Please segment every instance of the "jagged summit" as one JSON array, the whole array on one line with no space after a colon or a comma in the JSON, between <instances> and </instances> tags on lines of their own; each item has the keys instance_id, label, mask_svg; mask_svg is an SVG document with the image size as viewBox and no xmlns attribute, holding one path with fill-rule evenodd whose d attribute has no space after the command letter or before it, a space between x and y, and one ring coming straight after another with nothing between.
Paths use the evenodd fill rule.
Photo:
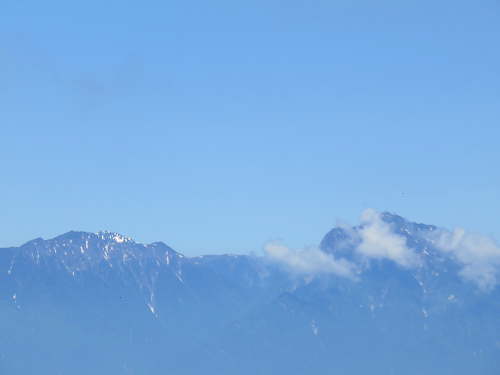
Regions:
<instances>
[{"instance_id":1,"label":"jagged summit","mask_svg":"<svg viewBox=\"0 0 500 375\"><path fill-rule=\"evenodd\" d=\"M423 224L409 221L398 215L387 212L381 212L380 219L385 223L389 224L393 233L400 235L406 240L406 245L410 248L414 249L420 254L425 254L424 252L428 246L430 241L425 235L437 230L437 226ZM349 260L353 260L353 250L358 243L356 237L352 235L358 230L364 227L365 223L362 223L352 228L340 227L336 227L326 234L321 241L319 246L324 252L331 253L339 257L343 257Z\"/></svg>"},{"instance_id":2,"label":"jagged summit","mask_svg":"<svg viewBox=\"0 0 500 375\"><path fill-rule=\"evenodd\" d=\"M380 217L384 222L389 223L395 226L396 231L403 229L417 231L425 231L427 230L431 231L439 229L434 225L430 225L408 221L408 220L396 214L392 214L388 212L381 212Z\"/></svg>"},{"instance_id":3,"label":"jagged summit","mask_svg":"<svg viewBox=\"0 0 500 375\"><path fill-rule=\"evenodd\" d=\"M141 244L128 237L115 232L106 231L102 231L95 233L79 231L71 231L47 240L40 238L34 239L19 247L19 249L28 250L34 247L39 249L44 248L50 251L52 248L65 247L69 249L80 248L80 252L86 249L90 251L101 250L106 250L122 248L128 248L133 247L138 249L142 248L147 249L162 247L168 248L170 251L174 251L162 242L157 242L147 245Z\"/></svg>"},{"instance_id":4,"label":"jagged summit","mask_svg":"<svg viewBox=\"0 0 500 375\"><path fill-rule=\"evenodd\" d=\"M80 231L73 231L73 230L63 234L47 241L66 241L79 240L85 238L89 239L95 236L99 238L103 241L113 241L119 243L124 242L137 243L137 242L128 237L126 237L118 233L114 232L106 231L102 231L95 233L86 232Z\"/></svg>"},{"instance_id":5,"label":"jagged summit","mask_svg":"<svg viewBox=\"0 0 500 375\"><path fill-rule=\"evenodd\" d=\"M96 233L92 233L77 231L71 231L48 240L40 238L32 240L17 248L0 249L0 258L4 258L10 274L22 273L31 267L30 262L50 270L66 269L72 276L80 277L83 272L90 272L103 275L106 269L114 269L120 274L138 274L137 268L143 267L149 264L155 265L175 263L181 258L180 254L161 242L145 245L139 243L129 238L113 232L103 231Z\"/></svg>"}]
</instances>

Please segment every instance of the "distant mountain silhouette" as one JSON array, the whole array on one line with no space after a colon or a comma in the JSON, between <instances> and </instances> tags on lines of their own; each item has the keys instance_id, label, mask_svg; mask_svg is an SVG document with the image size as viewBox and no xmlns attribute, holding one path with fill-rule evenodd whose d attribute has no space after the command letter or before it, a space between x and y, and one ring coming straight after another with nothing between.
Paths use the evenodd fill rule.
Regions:
<instances>
[{"instance_id":1,"label":"distant mountain silhouette","mask_svg":"<svg viewBox=\"0 0 500 375\"><path fill-rule=\"evenodd\" d=\"M419 267L405 268L388 259L373 260L364 265L356 280L330 274L298 276L283 271L280 266L263 258L239 255L208 255L190 258L183 256L161 242L144 245L115 233L70 232L49 240L35 239L19 247L0 249L0 374L308 374L498 374L500 370L500 287L486 292L459 276L460 267L454 260L436 249L428 234L437 227L409 222L400 216L383 213L380 218L390 226L392 232L403 237L421 262ZM326 234L319 247L323 252L354 262L360 261L353 241L346 228L338 227Z\"/></svg>"}]
</instances>

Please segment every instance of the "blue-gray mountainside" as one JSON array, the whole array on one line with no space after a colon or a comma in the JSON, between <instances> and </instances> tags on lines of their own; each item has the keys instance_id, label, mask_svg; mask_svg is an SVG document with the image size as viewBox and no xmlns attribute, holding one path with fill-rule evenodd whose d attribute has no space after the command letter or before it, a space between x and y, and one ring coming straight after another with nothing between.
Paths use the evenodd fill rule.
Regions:
<instances>
[{"instance_id":1,"label":"blue-gray mountainside","mask_svg":"<svg viewBox=\"0 0 500 375\"><path fill-rule=\"evenodd\" d=\"M35 239L19 247L0 249L0 374L107 374L399 374L418 375L500 374L500 288L496 285L483 290L463 276L463 269L452 256L436 249L433 240L428 235L437 227L409 222L396 215L384 213L380 216L393 233L403 238L418 260L419 265L410 268L387 258L360 260L355 250L356 243L350 240L348 227L337 227L325 235L319 248L327 256L358 264L354 277L345 277L334 272L299 273L267 258L241 255L211 255L187 258L161 242L144 245L115 233L70 232L49 240Z\"/></svg>"}]
</instances>

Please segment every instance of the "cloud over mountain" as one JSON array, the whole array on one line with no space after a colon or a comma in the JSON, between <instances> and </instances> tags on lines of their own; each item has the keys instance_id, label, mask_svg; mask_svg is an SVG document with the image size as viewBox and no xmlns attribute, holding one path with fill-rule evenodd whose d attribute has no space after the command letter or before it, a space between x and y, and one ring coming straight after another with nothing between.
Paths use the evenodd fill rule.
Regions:
<instances>
[{"instance_id":1,"label":"cloud over mountain","mask_svg":"<svg viewBox=\"0 0 500 375\"><path fill-rule=\"evenodd\" d=\"M406 268L414 266L418 264L418 259L415 253L407 247L406 240L403 236L396 234L390 224L382 220L380 215L374 208L368 208L362 212L360 218L362 222L361 226L355 228L353 234L359 237L358 244L355 249L356 252L366 259L389 259Z\"/></svg>"},{"instance_id":2,"label":"cloud over mountain","mask_svg":"<svg viewBox=\"0 0 500 375\"><path fill-rule=\"evenodd\" d=\"M468 233L462 227L457 227L452 231L442 228L432 235L436 248L452 257L463 266L462 270L458 273L466 280L476 282L481 289L486 290L490 290L498 284L498 276L500 272L500 248L491 237L474 233Z\"/></svg>"},{"instance_id":3,"label":"cloud over mountain","mask_svg":"<svg viewBox=\"0 0 500 375\"><path fill-rule=\"evenodd\" d=\"M280 264L287 271L294 274L305 274L310 275L320 273L331 273L350 278L355 278L353 270L355 266L343 258L337 259L331 254L327 254L322 251L316 246L312 246L304 249L292 250L281 243L281 240L267 241L263 249L267 259Z\"/></svg>"},{"instance_id":4,"label":"cloud over mountain","mask_svg":"<svg viewBox=\"0 0 500 375\"><path fill-rule=\"evenodd\" d=\"M432 262L436 264L436 259L447 259L461 268L458 274L466 281L473 281L482 291L490 291L500 282L500 248L491 237L473 233L468 233L462 228L458 227L451 231L445 228L438 228L421 224L411 223L400 217L386 213L380 213L371 207L363 211L360 216L361 225L353 227L340 220L334 234L335 240L328 248L312 246L304 249L292 250L285 246L279 241L268 241L264 247L265 258L280 265L283 269L293 274L331 274L356 279L359 271L371 268L371 260L390 260L405 269L415 270L420 266L429 267Z\"/></svg>"},{"instance_id":5,"label":"cloud over mountain","mask_svg":"<svg viewBox=\"0 0 500 375\"><path fill-rule=\"evenodd\" d=\"M380 215L376 210L370 208L363 211L360 218L362 222L360 226L352 228L347 223L339 221L339 226L345 234L343 242L337 246L352 248L357 261L349 261L342 257L336 257L332 254L326 253L314 245L304 249L292 250L285 246L279 241L268 241L264 246L264 252L267 259L281 264L284 269L292 273L303 274L330 273L345 277L354 278L354 270L358 270L372 259L389 259L406 268L418 265L418 259L413 251L407 247L405 238L395 233L391 225L383 221Z\"/></svg>"}]
</instances>

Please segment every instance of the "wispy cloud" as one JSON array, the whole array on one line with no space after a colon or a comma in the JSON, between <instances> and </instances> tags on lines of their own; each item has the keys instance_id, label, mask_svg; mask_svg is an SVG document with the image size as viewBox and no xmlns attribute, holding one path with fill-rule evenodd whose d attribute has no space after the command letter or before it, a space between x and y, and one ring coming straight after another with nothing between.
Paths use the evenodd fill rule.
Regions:
<instances>
[{"instance_id":1,"label":"wispy cloud","mask_svg":"<svg viewBox=\"0 0 500 375\"><path fill-rule=\"evenodd\" d=\"M339 246L346 246L353 247L355 256L360 262L350 262L343 258L338 259L315 246L311 246L304 249L293 250L282 244L280 240L266 242L263 249L267 259L280 264L282 268L291 273L312 275L320 273L335 275L356 279L356 271L373 259L389 259L406 268L418 265L418 259L415 253L407 247L405 238L393 232L391 225L382 221L380 214L375 210L370 208L363 211L360 218L363 225L353 228L343 221L338 221L338 226L343 229L347 236Z\"/></svg>"},{"instance_id":2,"label":"wispy cloud","mask_svg":"<svg viewBox=\"0 0 500 375\"><path fill-rule=\"evenodd\" d=\"M419 266L423 260L417 256L415 250L407 246L406 238L396 232L393 223L385 222L377 211L371 207L361 213L360 217L361 225L353 227L342 221L337 222L338 227L342 229L345 235L336 245L336 250L350 249L352 257L348 257L351 261L324 252L316 246L295 250L288 248L279 241L268 241L264 247L264 252L267 259L280 264L283 269L291 273L312 275L321 273L330 274L356 279L359 271L368 268L371 260L390 260L402 267L410 269ZM461 267L459 274L467 281L475 282L479 288L485 291L491 291L500 281L500 248L491 237L473 233L467 233L464 228L457 227L453 231L443 228L434 231L420 232L421 236L432 240L436 250L458 263Z\"/></svg>"},{"instance_id":3,"label":"wispy cloud","mask_svg":"<svg viewBox=\"0 0 500 375\"><path fill-rule=\"evenodd\" d=\"M337 259L331 254L326 254L314 245L305 249L292 250L281 243L281 240L267 241L263 249L267 259L278 263L287 271L294 274L303 275L312 275L320 273L333 274L354 279L355 278L354 265L343 258Z\"/></svg>"},{"instance_id":4,"label":"wispy cloud","mask_svg":"<svg viewBox=\"0 0 500 375\"><path fill-rule=\"evenodd\" d=\"M393 261L403 267L407 268L418 265L418 259L415 253L407 247L406 240L403 236L396 234L390 224L382 221L379 213L374 208L368 208L362 212L360 217L362 225L350 233L359 237L358 245L355 247L355 251L367 260L374 259L388 259Z\"/></svg>"},{"instance_id":5,"label":"wispy cloud","mask_svg":"<svg viewBox=\"0 0 500 375\"><path fill-rule=\"evenodd\" d=\"M475 233L468 233L462 227L457 227L452 231L442 228L431 235L435 241L436 248L452 257L464 267L459 273L464 279L471 281L476 282L480 288L487 291L490 290L498 284L498 276L500 272L500 248L491 237L486 236Z\"/></svg>"}]
</instances>

